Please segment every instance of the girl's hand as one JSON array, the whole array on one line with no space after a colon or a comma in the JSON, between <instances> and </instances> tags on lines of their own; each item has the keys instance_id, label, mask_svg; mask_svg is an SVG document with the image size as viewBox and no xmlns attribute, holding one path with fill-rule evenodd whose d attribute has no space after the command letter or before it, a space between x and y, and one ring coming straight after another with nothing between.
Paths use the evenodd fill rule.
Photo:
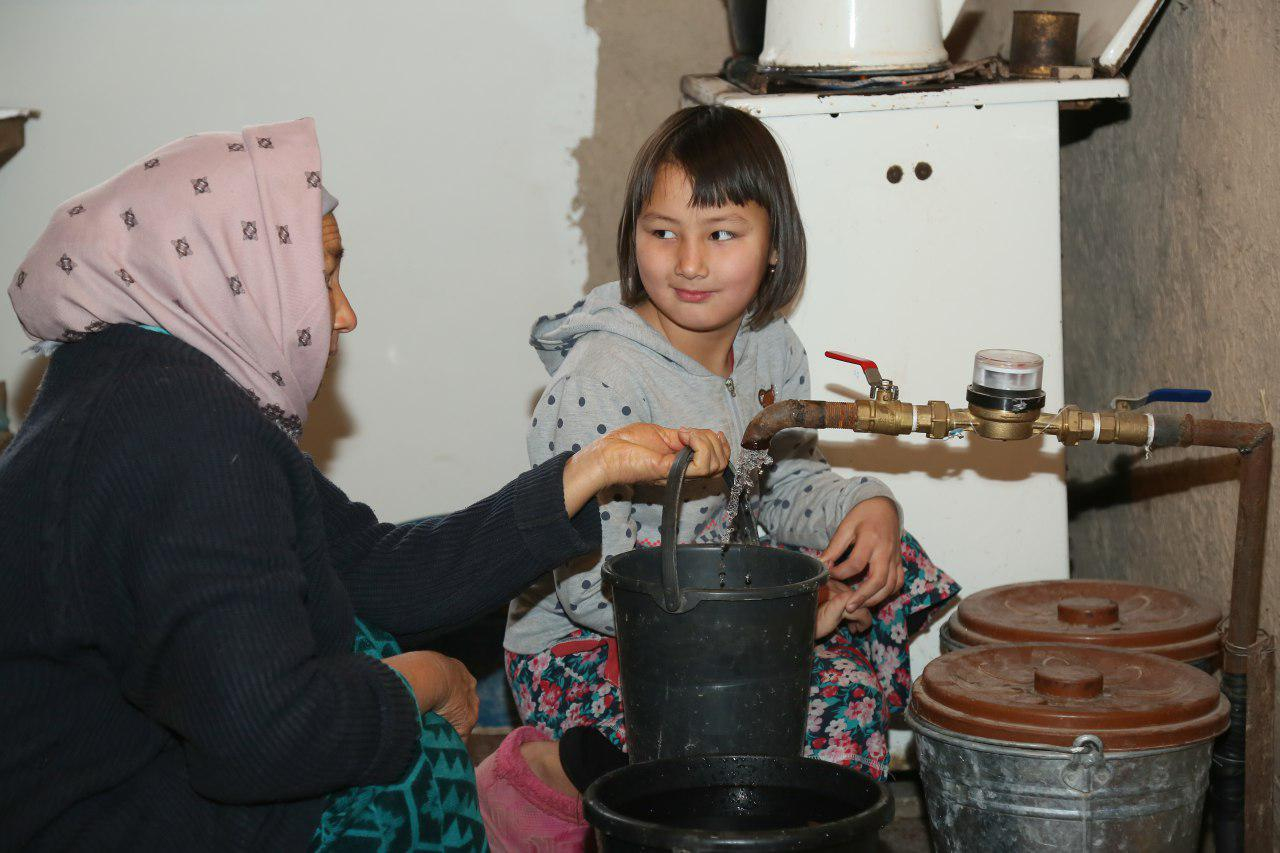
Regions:
<instances>
[{"instance_id":1,"label":"girl's hand","mask_svg":"<svg viewBox=\"0 0 1280 853\"><path fill-rule=\"evenodd\" d=\"M478 720L479 703L475 679L460 661L432 651L414 651L386 658L382 662L396 670L409 682L417 701L420 713L435 712L451 724L465 740Z\"/></svg>"},{"instance_id":2,"label":"girl's hand","mask_svg":"<svg viewBox=\"0 0 1280 853\"><path fill-rule=\"evenodd\" d=\"M872 616L867 608L857 606L854 590L840 581L829 579L824 587L819 589L819 602L815 627L815 640L820 640L835 631L842 621L850 621L855 632L865 631L870 625Z\"/></svg>"},{"instance_id":3,"label":"girl's hand","mask_svg":"<svg viewBox=\"0 0 1280 853\"><path fill-rule=\"evenodd\" d=\"M647 423L634 423L608 433L573 455L565 466L564 475L565 503L568 514L572 516L596 493L610 486L663 481L679 451L688 445L694 449L694 455L687 471L689 477L707 477L722 472L730 457L729 444L723 433L702 429L673 429Z\"/></svg>"},{"instance_id":4,"label":"girl's hand","mask_svg":"<svg viewBox=\"0 0 1280 853\"><path fill-rule=\"evenodd\" d=\"M884 496L862 501L845 516L820 558L834 577L845 580L866 572L854 592L855 608L873 608L901 589L904 578L901 559L898 515L894 503ZM834 563L852 545L852 550L848 558L840 563Z\"/></svg>"}]
</instances>

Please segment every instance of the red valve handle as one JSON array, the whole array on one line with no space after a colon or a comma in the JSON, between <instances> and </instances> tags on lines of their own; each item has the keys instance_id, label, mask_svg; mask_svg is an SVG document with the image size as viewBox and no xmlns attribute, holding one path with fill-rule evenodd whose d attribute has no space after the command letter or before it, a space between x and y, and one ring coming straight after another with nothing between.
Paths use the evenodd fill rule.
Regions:
<instances>
[{"instance_id":1,"label":"red valve handle","mask_svg":"<svg viewBox=\"0 0 1280 853\"><path fill-rule=\"evenodd\" d=\"M826 351L825 356L836 360L857 365L864 370L877 370L878 366L874 361L840 352L836 351Z\"/></svg>"},{"instance_id":2,"label":"red valve handle","mask_svg":"<svg viewBox=\"0 0 1280 853\"><path fill-rule=\"evenodd\" d=\"M836 351L826 351L825 355L829 358L859 366L863 371L870 385L874 388L880 387L882 379L876 363L871 360Z\"/></svg>"}]
</instances>

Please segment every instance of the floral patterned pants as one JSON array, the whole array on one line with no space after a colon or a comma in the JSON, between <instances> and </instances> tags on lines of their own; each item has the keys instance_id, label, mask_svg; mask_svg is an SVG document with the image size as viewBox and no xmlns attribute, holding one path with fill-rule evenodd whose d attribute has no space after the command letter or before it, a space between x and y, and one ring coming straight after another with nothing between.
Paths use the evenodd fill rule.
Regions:
<instances>
[{"instance_id":1,"label":"floral patterned pants","mask_svg":"<svg viewBox=\"0 0 1280 853\"><path fill-rule=\"evenodd\" d=\"M888 772L887 726L890 715L904 710L910 691L907 618L933 609L956 594L960 587L933 563L910 533L902 539L903 589L898 596L880 605L868 630L857 635L844 626L816 645L812 668L805 755L843 765L856 766L878 780ZM626 738L620 689L608 676L616 672L616 648L611 639L580 628L555 647L530 656L506 651L506 671L522 721L555 739L574 727L593 726L624 750Z\"/></svg>"}]
</instances>

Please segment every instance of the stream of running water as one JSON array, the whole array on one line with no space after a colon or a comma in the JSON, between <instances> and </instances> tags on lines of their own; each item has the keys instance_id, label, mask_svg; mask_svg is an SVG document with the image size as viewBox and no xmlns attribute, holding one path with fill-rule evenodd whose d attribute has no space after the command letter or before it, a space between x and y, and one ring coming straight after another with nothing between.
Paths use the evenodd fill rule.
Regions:
<instances>
[{"instance_id":1,"label":"stream of running water","mask_svg":"<svg viewBox=\"0 0 1280 853\"><path fill-rule=\"evenodd\" d=\"M738 514L744 500L749 500L757 485L763 469L773 461L767 450L743 449L735 463L733 485L729 496L724 530L722 534L721 549L721 563L719 575L719 583L722 589L726 584L726 576L724 558L728 547L732 540ZM744 578L746 585L750 585L750 575L746 574Z\"/></svg>"}]
</instances>

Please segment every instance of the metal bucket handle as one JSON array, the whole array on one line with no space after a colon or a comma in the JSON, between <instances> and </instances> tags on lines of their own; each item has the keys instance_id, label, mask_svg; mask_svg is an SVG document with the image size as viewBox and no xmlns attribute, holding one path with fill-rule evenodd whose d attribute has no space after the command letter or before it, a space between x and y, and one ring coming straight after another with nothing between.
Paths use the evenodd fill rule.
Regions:
<instances>
[{"instance_id":1,"label":"metal bucket handle","mask_svg":"<svg viewBox=\"0 0 1280 853\"><path fill-rule=\"evenodd\" d=\"M662 555L663 599L662 606L669 613L680 613L687 609L684 595L680 587L676 556L682 485L687 469L693 457L693 448L686 446L677 456L668 473L660 530Z\"/></svg>"},{"instance_id":2,"label":"metal bucket handle","mask_svg":"<svg viewBox=\"0 0 1280 853\"><path fill-rule=\"evenodd\" d=\"M1097 735L1085 734L1076 738L1070 750L1070 758L1060 775L1062 782L1068 787L1081 793L1089 793L1105 786L1111 781L1113 770L1108 766L1102 740Z\"/></svg>"}]
</instances>

